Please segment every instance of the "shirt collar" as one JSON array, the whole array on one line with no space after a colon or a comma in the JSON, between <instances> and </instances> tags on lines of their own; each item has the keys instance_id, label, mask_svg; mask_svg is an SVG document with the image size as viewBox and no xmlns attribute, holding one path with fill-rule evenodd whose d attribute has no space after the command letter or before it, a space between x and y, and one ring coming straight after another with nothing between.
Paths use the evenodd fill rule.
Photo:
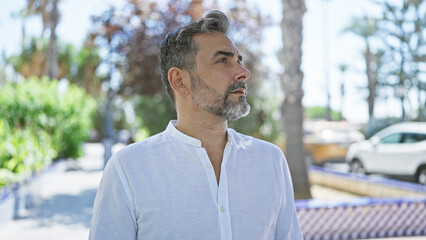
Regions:
<instances>
[{"instance_id":1,"label":"shirt collar","mask_svg":"<svg viewBox=\"0 0 426 240\"><path fill-rule=\"evenodd\" d=\"M187 135L181 132L175 127L177 123L177 120L171 120L168 125L165 131L165 133L166 133L175 139L181 142L197 147L202 147L202 145L201 141L197 139ZM227 144L231 144L233 140L232 135L230 129L228 129L227 132Z\"/></svg>"}]
</instances>

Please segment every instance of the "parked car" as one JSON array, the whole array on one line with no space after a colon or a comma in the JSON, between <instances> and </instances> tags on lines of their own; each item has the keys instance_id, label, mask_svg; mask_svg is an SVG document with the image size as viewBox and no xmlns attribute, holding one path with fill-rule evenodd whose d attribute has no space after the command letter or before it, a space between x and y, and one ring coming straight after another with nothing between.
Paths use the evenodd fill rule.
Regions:
<instances>
[{"instance_id":1,"label":"parked car","mask_svg":"<svg viewBox=\"0 0 426 240\"><path fill-rule=\"evenodd\" d=\"M320 165L327 162L344 162L349 145L355 142L360 141L365 139L364 135L356 129L360 126L356 126L344 121L339 121L309 120L305 120L304 125L305 132L304 137L305 148L307 152L306 159L309 164L313 164Z\"/></svg>"},{"instance_id":2,"label":"parked car","mask_svg":"<svg viewBox=\"0 0 426 240\"><path fill-rule=\"evenodd\" d=\"M392 125L380 131L368 140L355 143L350 146L346 156L346 160L350 166L350 171L358 174L373 173L379 173L387 175L402 176L409 176L421 184L426 185L426 122L406 122Z\"/></svg>"}]
</instances>

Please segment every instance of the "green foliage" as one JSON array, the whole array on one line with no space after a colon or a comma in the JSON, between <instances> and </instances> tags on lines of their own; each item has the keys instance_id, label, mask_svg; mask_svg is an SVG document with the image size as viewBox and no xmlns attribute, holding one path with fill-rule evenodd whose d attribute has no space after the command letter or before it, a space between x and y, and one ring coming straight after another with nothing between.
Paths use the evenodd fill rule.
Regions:
<instances>
[{"instance_id":1,"label":"green foliage","mask_svg":"<svg viewBox=\"0 0 426 240\"><path fill-rule=\"evenodd\" d=\"M32 37L23 47L20 54L11 56L5 59L7 63L13 67L16 72L23 72L24 65L29 63L34 62L30 67L39 67L43 66L45 59L43 54L46 50L47 46L47 42L42 38L38 38ZM36 54L39 54L41 58L35 59L34 58Z\"/></svg>"},{"instance_id":2,"label":"green foliage","mask_svg":"<svg viewBox=\"0 0 426 240\"><path fill-rule=\"evenodd\" d=\"M68 44L58 41L58 79L66 78L71 82L85 88L88 93L95 96L99 95L100 85L98 76L95 74L96 68L100 62L99 54L97 49L90 46L84 46L80 48L77 48L71 44ZM45 39L33 37L24 44L20 53L16 55L12 55L8 57L4 56L4 60L8 65L12 66L14 70L26 78L34 76L41 77L45 75L45 71L47 58L46 53L47 43Z\"/></svg>"},{"instance_id":3,"label":"green foliage","mask_svg":"<svg viewBox=\"0 0 426 240\"><path fill-rule=\"evenodd\" d=\"M307 118L316 119L325 119L326 117L326 107L319 106L315 106L313 107L309 107L305 109L305 115ZM331 110L331 120L336 121L337 121L341 119L341 117L340 113L333 110Z\"/></svg>"},{"instance_id":4,"label":"green foliage","mask_svg":"<svg viewBox=\"0 0 426 240\"><path fill-rule=\"evenodd\" d=\"M234 122L230 122L229 126L237 131L247 135L249 135L278 144L280 140L279 138L282 134L282 127L280 119L280 108L281 100L273 94L270 94L274 92L273 86L260 88L254 86L253 88L249 87L249 92L247 100L251 107L250 113L246 116Z\"/></svg>"},{"instance_id":5,"label":"green foliage","mask_svg":"<svg viewBox=\"0 0 426 240\"><path fill-rule=\"evenodd\" d=\"M55 117L56 123L53 130L54 149L58 152L58 157L67 157L76 158L82 156L82 151L81 144L89 137L89 132L92 126L91 116L96 107L96 103L94 99L88 96L84 90L74 85L69 85L66 90L59 97L57 107L57 114Z\"/></svg>"},{"instance_id":6,"label":"green foliage","mask_svg":"<svg viewBox=\"0 0 426 240\"><path fill-rule=\"evenodd\" d=\"M136 142L144 140L150 136L150 133L148 128L142 127L143 128L139 128L136 133L134 139Z\"/></svg>"},{"instance_id":7,"label":"green foliage","mask_svg":"<svg viewBox=\"0 0 426 240\"><path fill-rule=\"evenodd\" d=\"M87 96L84 90L70 84L62 91L57 81L50 81L46 78L40 79L32 78L19 83L6 83L0 90L0 186L3 186L21 177L40 169L53 159L59 157L65 157L76 158L81 156L83 140L87 139L91 124L91 114L95 108L95 102L91 97ZM17 174L13 178L11 174Z\"/></svg>"},{"instance_id":8,"label":"green foliage","mask_svg":"<svg viewBox=\"0 0 426 240\"><path fill-rule=\"evenodd\" d=\"M153 135L163 131L167 125L169 121L176 118L176 114L175 110L173 106L168 98L161 94L157 94L152 97L145 96L135 96L132 98L132 102L135 107L135 110L137 118L136 126L142 126L147 129L150 134Z\"/></svg>"}]
</instances>

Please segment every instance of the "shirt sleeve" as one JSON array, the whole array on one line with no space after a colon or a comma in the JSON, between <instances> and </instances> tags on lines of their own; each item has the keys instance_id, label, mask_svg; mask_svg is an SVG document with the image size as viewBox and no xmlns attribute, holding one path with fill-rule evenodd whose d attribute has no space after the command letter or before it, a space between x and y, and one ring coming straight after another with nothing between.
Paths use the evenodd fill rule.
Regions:
<instances>
[{"instance_id":1,"label":"shirt sleeve","mask_svg":"<svg viewBox=\"0 0 426 240\"><path fill-rule=\"evenodd\" d=\"M134 207L129 186L124 173L118 160L116 155L113 155L105 168L98 190L95 200L93 213L89 236L89 240L120 240L124 239L129 240L135 240L137 233L137 227Z\"/></svg>"},{"instance_id":2,"label":"shirt sleeve","mask_svg":"<svg viewBox=\"0 0 426 240\"><path fill-rule=\"evenodd\" d=\"M276 240L303 240L303 236L298 222L297 214L294 201L294 196L293 187L287 163L283 155L283 170L284 186L285 190L284 192L285 196L283 198L279 212L277 222L275 237Z\"/></svg>"}]
</instances>

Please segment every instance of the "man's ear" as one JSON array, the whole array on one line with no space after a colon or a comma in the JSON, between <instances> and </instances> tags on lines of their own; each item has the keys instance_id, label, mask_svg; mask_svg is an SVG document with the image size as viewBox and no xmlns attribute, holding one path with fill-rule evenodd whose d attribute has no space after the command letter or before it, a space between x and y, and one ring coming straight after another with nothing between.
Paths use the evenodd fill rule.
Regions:
<instances>
[{"instance_id":1,"label":"man's ear","mask_svg":"<svg viewBox=\"0 0 426 240\"><path fill-rule=\"evenodd\" d=\"M168 74L168 79L171 86L177 95L184 96L188 94L190 90L188 86L189 79L189 75L187 71L176 67L173 67L169 69Z\"/></svg>"}]
</instances>

